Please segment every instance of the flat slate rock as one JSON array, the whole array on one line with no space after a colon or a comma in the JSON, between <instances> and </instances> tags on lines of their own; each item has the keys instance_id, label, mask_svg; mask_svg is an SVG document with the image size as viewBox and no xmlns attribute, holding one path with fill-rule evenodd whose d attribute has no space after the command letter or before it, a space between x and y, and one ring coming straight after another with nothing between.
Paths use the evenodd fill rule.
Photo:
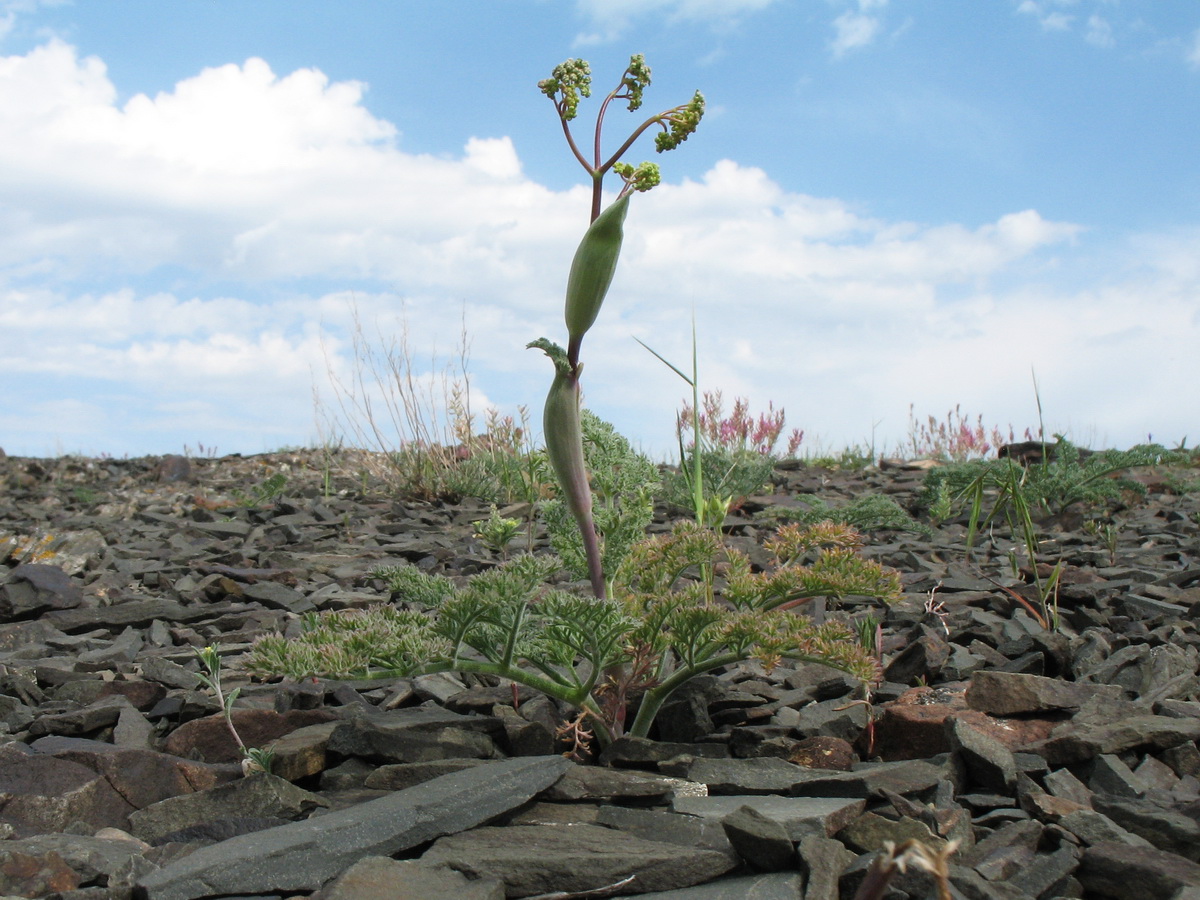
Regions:
<instances>
[{"instance_id":1,"label":"flat slate rock","mask_svg":"<svg viewBox=\"0 0 1200 900\"><path fill-rule=\"evenodd\" d=\"M139 881L145 900L197 900L204 897L243 894L312 891L365 856L390 856L445 835L472 828L518 806L557 781L571 764L562 757L530 757L502 761L446 775L406 790L309 819L237 837L203 848Z\"/></svg>"},{"instance_id":2,"label":"flat slate rock","mask_svg":"<svg viewBox=\"0 0 1200 900\"><path fill-rule=\"evenodd\" d=\"M439 839L420 859L426 864L444 863L471 877L497 877L504 881L508 897L524 897L556 891L580 892L612 887L636 893L677 889L709 881L733 869L736 863L720 851L688 848L675 844L647 840L600 826L579 824L570 826L540 825L479 828Z\"/></svg>"},{"instance_id":3,"label":"flat slate rock","mask_svg":"<svg viewBox=\"0 0 1200 900\"><path fill-rule=\"evenodd\" d=\"M793 798L774 796L745 795L739 796L686 797L676 799L672 805L673 812L712 819L723 820L743 807L747 807L783 825L792 841L798 841L808 835L832 836L860 815L866 807L866 798Z\"/></svg>"},{"instance_id":4,"label":"flat slate rock","mask_svg":"<svg viewBox=\"0 0 1200 900\"><path fill-rule=\"evenodd\" d=\"M666 891L658 891L636 895L637 900L795 900L803 896L804 880L799 873L771 873L723 879L719 882ZM631 900L635 895L624 894L616 896L615 900Z\"/></svg>"}]
</instances>

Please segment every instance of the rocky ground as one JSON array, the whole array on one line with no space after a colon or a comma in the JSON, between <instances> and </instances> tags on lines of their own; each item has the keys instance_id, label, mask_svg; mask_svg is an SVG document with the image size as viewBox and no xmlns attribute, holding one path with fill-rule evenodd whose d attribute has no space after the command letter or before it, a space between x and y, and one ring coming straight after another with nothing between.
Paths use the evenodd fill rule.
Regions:
<instances>
[{"instance_id":1,"label":"rocky ground","mask_svg":"<svg viewBox=\"0 0 1200 900\"><path fill-rule=\"evenodd\" d=\"M1059 631L1045 630L1016 598L1035 596L1012 572L1003 536L968 563L961 520L933 532L875 531L868 554L903 572L906 597L884 617L884 677L871 706L851 702L848 680L816 665L765 673L752 664L701 679L661 713L656 741L620 741L586 766L564 759L554 731L570 712L526 690L439 675L394 682L257 684L238 677L238 660L253 639L310 611L353 607L388 599L375 568L408 562L434 572L467 576L496 562L472 535L485 506L392 501L364 481L330 478L319 452L294 452L242 458L0 460L0 896L71 898L315 897L324 900L641 896L683 900L853 897L885 842L918 841L947 860L953 896L983 900L1052 897L1200 898L1200 633L1200 497L1159 471L1142 475L1150 491L1089 532L1078 514L1042 523L1043 560L1063 563ZM775 496L757 499L726 523L731 539L752 543L768 532L754 512L815 493L832 504L873 492L913 505L923 472L900 465L851 474L802 468L778 472ZM242 686L233 720L248 745L274 749L273 773L245 776L216 700L199 681L196 650L219 646L228 688ZM893 880L888 898L932 896L932 877L913 865Z\"/></svg>"}]
</instances>

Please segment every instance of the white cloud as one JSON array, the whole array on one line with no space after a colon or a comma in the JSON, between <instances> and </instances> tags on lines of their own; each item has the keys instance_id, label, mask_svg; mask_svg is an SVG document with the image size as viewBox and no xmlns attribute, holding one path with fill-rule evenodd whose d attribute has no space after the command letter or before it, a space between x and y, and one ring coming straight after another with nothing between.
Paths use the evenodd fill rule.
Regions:
<instances>
[{"instance_id":1,"label":"white cloud","mask_svg":"<svg viewBox=\"0 0 1200 900\"><path fill-rule=\"evenodd\" d=\"M1077 0L1021 0L1017 8L1017 12L1035 17L1043 29L1047 31L1063 31L1069 29L1075 17L1059 10L1059 8L1076 6Z\"/></svg>"},{"instance_id":2,"label":"white cloud","mask_svg":"<svg viewBox=\"0 0 1200 900\"><path fill-rule=\"evenodd\" d=\"M834 58L840 58L850 51L868 45L875 39L881 27L881 21L876 17L856 12L845 12L836 18L833 23L835 35L830 44Z\"/></svg>"},{"instance_id":3,"label":"white cloud","mask_svg":"<svg viewBox=\"0 0 1200 900\"><path fill-rule=\"evenodd\" d=\"M1200 29L1196 29L1191 38L1191 44L1186 57L1188 63L1193 67L1200 68Z\"/></svg>"},{"instance_id":4,"label":"white cloud","mask_svg":"<svg viewBox=\"0 0 1200 900\"><path fill-rule=\"evenodd\" d=\"M26 139L0 142L0 376L9 387L0 436L9 454L75 449L117 452L177 452L185 439L248 452L312 439L311 386L325 383L326 361L345 377L356 305L369 336L394 334L406 316L417 356L453 356L465 314L478 388L501 404L538 406L550 375L546 360L522 347L538 335L561 339L561 291L588 200L583 187L557 193L529 179L507 137L473 137L457 158L406 153L394 127L365 109L361 84L334 83L311 69L279 77L258 61L206 70L165 93L119 105L102 63L55 42L24 55L0 59L0 130ZM997 214L990 222L934 224L881 220L838 200L788 192L761 170L723 159L700 179L665 185L633 202L624 258L607 305L585 347L587 400L648 446L666 451L682 382L629 340L635 334L678 363L690 358L689 307L696 311L703 385L786 406L794 424L835 442L861 438L876 420L897 439L911 402L953 405L1023 425L1031 421L1027 369L1035 364L1047 398L1061 397L1065 414L1123 439L1151 428L1185 431L1184 413L1155 398L1200 375L1192 347L1200 343L1193 298L1200 287L1200 234L1179 234L1137 248L1138 269L1099 268L1077 287L1056 285L1055 263L1088 237L1074 224L1047 220L1034 209ZM1169 366L1132 380L1112 359L1170 360ZM184 121L203 153L178 136Z\"/></svg>"},{"instance_id":5,"label":"white cloud","mask_svg":"<svg viewBox=\"0 0 1200 900\"><path fill-rule=\"evenodd\" d=\"M1088 20L1085 38L1089 43L1101 48L1109 48L1115 45L1112 26L1106 19L1098 15L1091 15Z\"/></svg>"}]
</instances>

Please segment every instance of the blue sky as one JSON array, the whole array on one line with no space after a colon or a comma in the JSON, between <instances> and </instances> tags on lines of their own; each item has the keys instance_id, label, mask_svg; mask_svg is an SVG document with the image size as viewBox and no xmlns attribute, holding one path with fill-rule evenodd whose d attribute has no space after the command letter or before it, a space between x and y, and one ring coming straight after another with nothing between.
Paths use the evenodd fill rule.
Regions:
<instances>
[{"instance_id":1,"label":"blue sky","mask_svg":"<svg viewBox=\"0 0 1200 900\"><path fill-rule=\"evenodd\" d=\"M634 343L636 336L681 363L690 357L690 317L695 310L702 385L784 408L813 449L873 440L883 450L905 437L909 413L944 415L951 406L1019 431L1037 420L1030 370L1036 371L1048 427L1093 444L1195 438L1200 422L1200 185L1196 123L1200 105L1200 7L1190 0L558 0L90 2L0 2L0 247L0 445L11 455L164 453L201 445L244 454L355 434L330 382L355 383L354 318L375 345L405 328L416 358L452 361L464 326L469 339L472 405L538 409L550 376L548 363L523 345L541 334L562 341L561 297L571 253L587 221L582 175L536 82L567 56L590 60L598 94L615 83L633 51L644 53L654 72L645 107L664 110L703 90L709 110L695 137L660 161L665 183L633 202L623 263L585 353L587 403L648 449L665 455L685 385ZM638 119L615 109L605 131L614 146ZM648 141L629 154L633 163L654 155ZM582 106L579 128L594 117L596 102ZM383 400L369 378L358 395Z\"/></svg>"}]
</instances>

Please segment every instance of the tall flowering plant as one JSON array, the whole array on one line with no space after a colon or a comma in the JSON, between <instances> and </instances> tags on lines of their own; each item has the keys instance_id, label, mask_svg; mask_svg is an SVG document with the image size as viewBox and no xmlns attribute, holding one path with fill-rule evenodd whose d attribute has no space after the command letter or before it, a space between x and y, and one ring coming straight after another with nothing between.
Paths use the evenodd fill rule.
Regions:
<instances>
[{"instance_id":1,"label":"tall flowering plant","mask_svg":"<svg viewBox=\"0 0 1200 900\"><path fill-rule=\"evenodd\" d=\"M566 349L542 337L527 346L544 350L554 365L555 375L544 407L543 424L546 450L566 502L579 527L587 559L592 590L599 600L607 596L601 550L592 514L592 499L584 457L580 403L581 349L584 336L594 324L611 283L621 251L624 223L632 194L649 190L661 182L658 165L646 161L635 167L620 160L645 131L658 127L655 142L658 153L675 149L695 131L706 109L703 96L698 90L690 102L651 116L640 124L609 157L604 155L602 137L606 114L612 101L625 100L631 112L641 108L645 88L651 83L651 71L641 54L634 55L620 80L600 104L588 153L577 143L570 124L577 116L580 99L591 95L591 73L587 61L570 59L554 68L551 77L539 82L539 90L553 101L569 147L592 181L591 223L574 254L567 284L564 317L569 338ZM603 209L603 180L611 170L623 181L617 198Z\"/></svg>"}]
</instances>

